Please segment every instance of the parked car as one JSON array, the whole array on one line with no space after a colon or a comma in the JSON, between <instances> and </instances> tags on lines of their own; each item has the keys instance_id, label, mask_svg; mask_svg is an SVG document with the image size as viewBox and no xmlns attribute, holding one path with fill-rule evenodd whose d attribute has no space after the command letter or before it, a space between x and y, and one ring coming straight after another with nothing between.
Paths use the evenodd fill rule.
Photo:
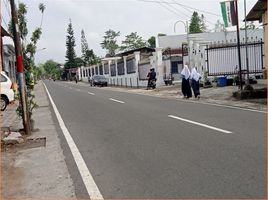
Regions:
<instances>
[{"instance_id":1,"label":"parked car","mask_svg":"<svg viewBox=\"0 0 268 200\"><path fill-rule=\"evenodd\" d=\"M1 101L1 111L4 111L6 109L7 105L13 101L14 101L15 96L14 92L12 88L12 83L8 76L2 71L0 75L0 81Z\"/></svg>"},{"instance_id":2,"label":"parked car","mask_svg":"<svg viewBox=\"0 0 268 200\"><path fill-rule=\"evenodd\" d=\"M108 86L108 82L107 77L106 79L104 75L94 75L88 79L89 82L91 86L98 86L96 85L101 86Z\"/></svg>"}]
</instances>

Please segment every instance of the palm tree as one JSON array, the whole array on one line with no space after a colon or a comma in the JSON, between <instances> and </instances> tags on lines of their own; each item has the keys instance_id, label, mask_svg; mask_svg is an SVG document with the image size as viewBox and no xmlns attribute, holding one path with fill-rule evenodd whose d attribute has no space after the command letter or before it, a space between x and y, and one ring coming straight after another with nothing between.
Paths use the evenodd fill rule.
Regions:
<instances>
[{"instance_id":1,"label":"palm tree","mask_svg":"<svg viewBox=\"0 0 268 200\"><path fill-rule=\"evenodd\" d=\"M40 3L39 6L39 10L41 11L42 15L40 27L41 28L43 20L43 15L44 11L46 8L44 4L42 3Z\"/></svg>"}]
</instances>

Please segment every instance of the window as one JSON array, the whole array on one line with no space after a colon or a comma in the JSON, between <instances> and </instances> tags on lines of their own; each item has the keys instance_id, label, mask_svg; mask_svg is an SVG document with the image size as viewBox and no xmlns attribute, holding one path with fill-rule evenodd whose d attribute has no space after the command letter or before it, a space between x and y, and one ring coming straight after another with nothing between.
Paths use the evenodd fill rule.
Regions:
<instances>
[{"instance_id":1,"label":"window","mask_svg":"<svg viewBox=\"0 0 268 200\"><path fill-rule=\"evenodd\" d=\"M1 74L1 77L0 82L7 82L7 78L5 77Z\"/></svg>"},{"instance_id":2,"label":"window","mask_svg":"<svg viewBox=\"0 0 268 200\"><path fill-rule=\"evenodd\" d=\"M124 75L124 62L121 62L117 64L118 74L119 75Z\"/></svg>"},{"instance_id":3,"label":"window","mask_svg":"<svg viewBox=\"0 0 268 200\"><path fill-rule=\"evenodd\" d=\"M105 64L104 67L104 74L109 74L109 69L108 64Z\"/></svg>"},{"instance_id":4,"label":"window","mask_svg":"<svg viewBox=\"0 0 268 200\"><path fill-rule=\"evenodd\" d=\"M127 63L127 72L128 74L133 73L135 73L136 72L134 63L134 59L130 59L132 60L128 60Z\"/></svg>"},{"instance_id":5,"label":"window","mask_svg":"<svg viewBox=\"0 0 268 200\"><path fill-rule=\"evenodd\" d=\"M111 70L111 76L116 76L116 73L115 64L113 64L110 66Z\"/></svg>"},{"instance_id":6,"label":"window","mask_svg":"<svg viewBox=\"0 0 268 200\"><path fill-rule=\"evenodd\" d=\"M99 66L99 74L102 75L103 75L103 66Z\"/></svg>"}]
</instances>

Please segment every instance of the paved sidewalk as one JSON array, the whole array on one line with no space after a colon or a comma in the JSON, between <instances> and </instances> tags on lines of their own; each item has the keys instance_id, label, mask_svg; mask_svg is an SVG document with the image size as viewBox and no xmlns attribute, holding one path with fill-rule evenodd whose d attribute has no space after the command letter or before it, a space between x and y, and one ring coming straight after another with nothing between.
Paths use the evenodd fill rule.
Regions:
<instances>
[{"instance_id":1,"label":"paved sidewalk","mask_svg":"<svg viewBox=\"0 0 268 200\"><path fill-rule=\"evenodd\" d=\"M53 120L49 102L42 82L39 82L35 87L35 93L37 104L40 106L33 112L33 118L35 121L35 127L40 130L31 133L33 134L27 138L30 141L46 138L46 142L45 146L38 143L32 144L30 142L18 147L7 147L2 153L2 158L3 176L2 182L4 199L8 199L15 198L19 199L32 198L53 198L57 199L62 198L74 198L75 196L74 187L68 171L56 128L56 122ZM3 114L3 126L10 126L13 128L17 128L21 127L21 120L19 120L15 112L16 108L15 104L14 106L10 106Z\"/></svg>"},{"instance_id":2,"label":"paved sidewalk","mask_svg":"<svg viewBox=\"0 0 268 200\"><path fill-rule=\"evenodd\" d=\"M177 99L183 101L189 101L203 103L209 103L221 105L232 106L241 108L258 110L263 111L267 111L267 99L258 99L238 100L232 97L232 93L238 90L238 86L234 86L218 87L215 86L210 88L200 88L201 98L198 100L194 98L187 100L182 99L183 96L181 92L181 83L175 83L177 84L166 86L162 86L153 90L146 90L145 88L141 88L137 89L138 88L114 87L105 87L101 88L104 89L124 92L135 93L146 95L159 96L159 97ZM259 79L257 84L252 85L254 89L267 87L267 80ZM89 84L85 82L79 82L78 84L86 85L90 88ZM74 82L68 82L74 84Z\"/></svg>"}]
</instances>

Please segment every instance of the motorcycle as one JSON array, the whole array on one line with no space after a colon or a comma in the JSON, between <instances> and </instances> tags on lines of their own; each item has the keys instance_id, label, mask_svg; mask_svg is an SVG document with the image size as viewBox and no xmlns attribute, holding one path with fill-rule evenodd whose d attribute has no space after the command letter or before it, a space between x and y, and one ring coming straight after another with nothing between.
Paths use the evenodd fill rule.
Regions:
<instances>
[{"instance_id":1,"label":"motorcycle","mask_svg":"<svg viewBox=\"0 0 268 200\"><path fill-rule=\"evenodd\" d=\"M153 80L150 80L149 84L149 88L155 89L156 87L156 79L151 79Z\"/></svg>"}]
</instances>

